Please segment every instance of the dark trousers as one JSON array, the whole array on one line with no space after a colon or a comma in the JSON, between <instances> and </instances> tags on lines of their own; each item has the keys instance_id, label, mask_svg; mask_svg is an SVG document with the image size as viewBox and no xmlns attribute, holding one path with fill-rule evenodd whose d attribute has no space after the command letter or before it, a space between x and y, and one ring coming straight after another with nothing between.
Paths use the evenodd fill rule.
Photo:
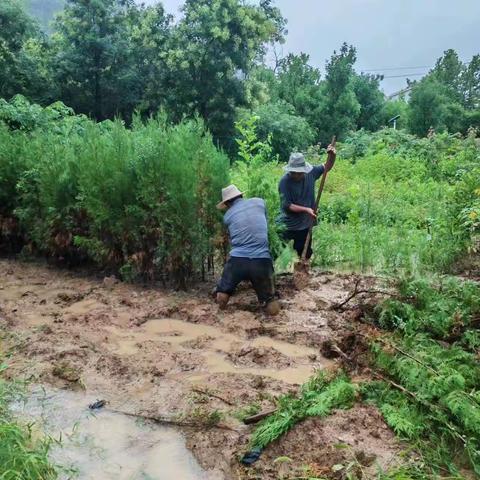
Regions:
<instances>
[{"instance_id":1,"label":"dark trousers","mask_svg":"<svg viewBox=\"0 0 480 480\"><path fill-rule=\"evenodd\" d=\"M293 240L293 248L297 253L300 258L302 254L308 234L309 229L305 229L303 230L286 230L282 232L282 237L284 241L288 243ZM306 258L310 259L313 253L312 246L312 238L310 238L309 244L307 250Z\"/></svg>"},{"instance_id":2,"label":"dark trousers","mask_svg":"<svg viewBox=\"0 0 480 480\"><path fill-rule=\"evenodd\" d=\"M267 303L274 299L275 292L274 285L274 271L272 259L264 258L252 259L241 257L231 257L225 265L222 276L217 285L216 292L232 295L238 285L242 281L250 281L256 293L260 303Z\"/></svg>"}]
</instances>

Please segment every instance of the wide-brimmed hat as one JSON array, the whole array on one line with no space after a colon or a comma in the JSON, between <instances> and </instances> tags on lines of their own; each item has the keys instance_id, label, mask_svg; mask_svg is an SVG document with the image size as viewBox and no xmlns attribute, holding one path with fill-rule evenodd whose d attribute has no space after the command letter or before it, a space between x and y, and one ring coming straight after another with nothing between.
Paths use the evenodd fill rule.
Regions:
<instances>
[{"instance_id":1,"label":"wide-brimmed hat","mask_svg":"<svg viewBox=\"0 0 480 480\"><path fill-rule=\"evenodd\" d=\"M244 193L239 190L236 186L232 184L222 189L222 201L216 205L218 209L222 209L226 208L226 202L227 202L236 198L243 195Z\"/></svg>"},{"instance_id":2,"label":"wide-brimmed hat","mask_svg":"<svg viewBox=\"0 0 480 480\"><path fill-rule=\"evenodd\" d=\"M305 161L305 156L301 153L291 153L288 164L284 168L285 172L290 172L309 173L314 168L311 164Z\"/></svg>"}]
</instances>

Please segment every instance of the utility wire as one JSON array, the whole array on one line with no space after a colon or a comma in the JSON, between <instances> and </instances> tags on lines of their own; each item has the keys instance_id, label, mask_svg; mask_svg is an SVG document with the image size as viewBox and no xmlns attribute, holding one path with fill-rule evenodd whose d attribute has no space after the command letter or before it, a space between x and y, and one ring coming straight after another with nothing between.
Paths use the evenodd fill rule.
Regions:
<instances>
[{"instance_id":1,"label":"utility wire","mask_svg":"<svg viewBox=\"0 0 480 480\"><path fill-rule=\"evenodd\" d=\"M410 67L387 67L383 68L367 69L366 70L360 69L363 72L373 72L380 71L399 70L404 70L426 68L426 69L430 68L434 68L431 66L414 66Z\"/></svg>"},{"instance_id":2,"label":"utility wire","mask_svg":"<svg viewBox=\"0 0 480 480\"><path fill-rule=\"evenodd\" d=\"M391 78L405 78L413 76L423 76L427 74L429 72L424 72L426 73L412 73L401 75L395 75L387 76L383 76L384 79Z\"/></svg>"}]
</instances>

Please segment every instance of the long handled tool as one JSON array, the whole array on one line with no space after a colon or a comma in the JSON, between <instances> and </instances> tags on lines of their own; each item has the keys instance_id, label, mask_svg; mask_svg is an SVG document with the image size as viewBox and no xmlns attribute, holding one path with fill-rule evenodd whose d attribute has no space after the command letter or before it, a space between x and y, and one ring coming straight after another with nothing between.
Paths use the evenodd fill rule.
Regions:
<instances>
[{"instance_id":1,"label":"long handled tool","mask_svg":"<svg viewBox=\"0 0 480 480\"><path fill-rule=\"evenodd\" d=\"M308 263L306 260L308 249L312 236L313 227L316 220L312 218L310 227L307 235L306 240L300 260L295 266L295 272L308 272ZM322 176L317 195L314 208L314 212L317 213L320 201L326 180L328 172L329 171L325 168ZM332 162L332 166L335 159L335 154L332 152L328 152L328 162ZM334 147L336 146L336 137L334 136L332 140L330 145Z\"/></svg>"}]
</instances>

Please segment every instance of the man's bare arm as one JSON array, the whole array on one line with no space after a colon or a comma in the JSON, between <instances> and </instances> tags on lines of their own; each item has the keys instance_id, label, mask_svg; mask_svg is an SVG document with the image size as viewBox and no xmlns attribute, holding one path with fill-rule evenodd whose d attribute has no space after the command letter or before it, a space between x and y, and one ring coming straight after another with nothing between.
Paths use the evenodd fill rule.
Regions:
<instances>
[{"instance_id":1,"label":"man's bare arm","mask_svg":"<svg viewBox=\"0 0 480 480\"><path fill-rule=\"evenodd\" d=\"M316 218L316 214L312 208L310 208L294 204L290 204L288 208L291 212L296 213L306 213L313 218Z\"/></svg>"}]
</instances>

